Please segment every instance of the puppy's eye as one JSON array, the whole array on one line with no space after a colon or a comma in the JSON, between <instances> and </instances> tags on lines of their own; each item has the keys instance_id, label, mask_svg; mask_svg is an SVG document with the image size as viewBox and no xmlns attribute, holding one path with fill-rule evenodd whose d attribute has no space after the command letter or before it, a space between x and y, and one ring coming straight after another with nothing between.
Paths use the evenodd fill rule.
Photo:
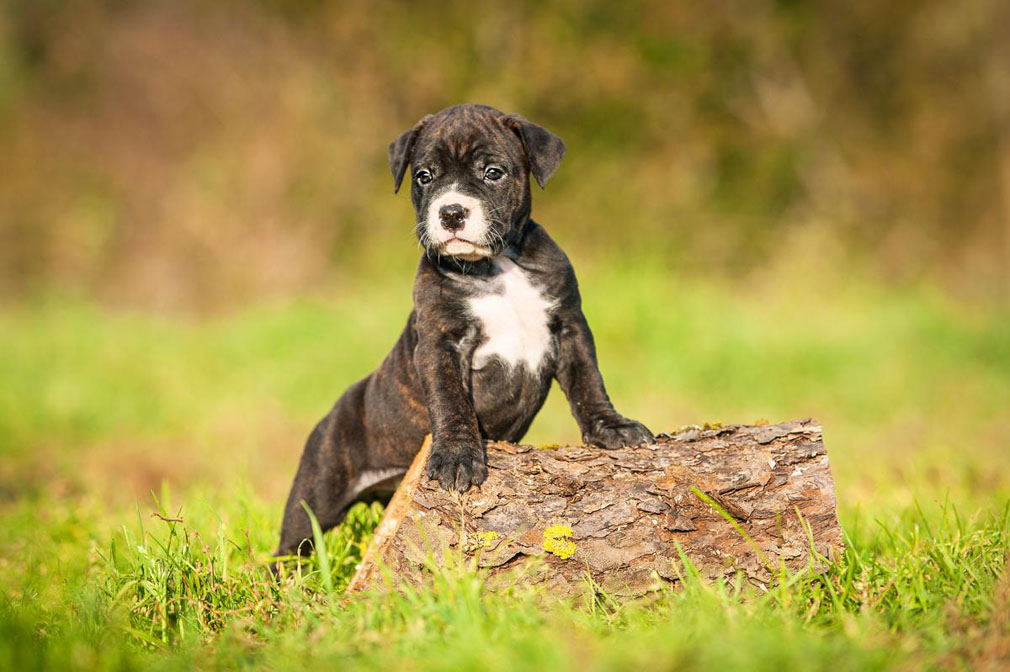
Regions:
<instances>
[{"instance_id":1,"label":"puppy's eye","mask_svg":"<svg viewBox=\"0 0 1010 672\"><path fill-rule=\"evenodd\" d=\"M416 182L420 185L426 185L430 183L433 179L431 172L427 170L421 170L416 173L415 178Z\"/></svg>"},{"instance_id":2,"label":"puppy's eye","mask_svg":"<svg viewBox=\"0 0 1010 672\"><path fill-rule=\"evenodd\" d=\"M490 181L497 181L505 176L505 171L497 166L489 166L484 173L484 179Z\"/></svg>"}]
</instances>

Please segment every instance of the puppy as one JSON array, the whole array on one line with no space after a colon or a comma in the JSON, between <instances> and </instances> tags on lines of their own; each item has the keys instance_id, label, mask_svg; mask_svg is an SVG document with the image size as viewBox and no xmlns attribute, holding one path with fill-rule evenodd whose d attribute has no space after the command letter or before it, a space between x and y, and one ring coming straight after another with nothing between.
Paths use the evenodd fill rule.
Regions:
<instances>
[{"instance_id":1,"label":"puppy","mask_svg":"<svg viewBox=\"0 0 1010 672\"><path fill-rule=\"evenodd\" d=\"M427 433L434 435L426 473L445 488L463 491L487 478L485 439L517 442L523 437L545 400L554 378L566 394L585 443L608 448L650 442L654 436L643 424L620 415L612 405L599 372L592 333L583 314L575 273L565 254L542 227L531 219L530 174L542 188L560 164L566 147L558 137L534 123L484 105L458 105L425 117L388 147L395 193L411 167L411 199L417 215L416 233L424 249L413 288L413 308L398 342L376 371L351 386L309 435L286 506L277 555L311 552L312 531L302 501L310 507L324 531L339 523L352 503L388 492L406 471Z\"/></svg>"}]
</instances>

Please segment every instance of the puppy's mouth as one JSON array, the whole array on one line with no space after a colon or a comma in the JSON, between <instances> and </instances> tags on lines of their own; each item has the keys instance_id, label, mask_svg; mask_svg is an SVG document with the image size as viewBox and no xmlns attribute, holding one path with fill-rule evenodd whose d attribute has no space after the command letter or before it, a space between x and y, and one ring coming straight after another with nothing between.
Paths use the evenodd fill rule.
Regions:
<instances>
[{"instance_id":1,"label":"puppy's mouth","mask_svg":"<svg viewBox=\"0 0 1010 672\"><path fill-rule=\"evenodd\" d=\"M436 251L440 254L457 258L467 261L473 261L492 256L492 252L490 248L486 246L464 238L453 236L441 242L438 246Z\"/></svg>"}]
</instances>

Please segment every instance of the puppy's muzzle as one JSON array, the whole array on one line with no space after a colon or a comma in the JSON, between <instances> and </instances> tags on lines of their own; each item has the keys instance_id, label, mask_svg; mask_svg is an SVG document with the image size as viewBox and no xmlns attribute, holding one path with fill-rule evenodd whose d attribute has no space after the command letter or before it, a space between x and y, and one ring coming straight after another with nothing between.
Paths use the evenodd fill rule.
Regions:
<instances>
[{"instance_id":1,"label":"puppy's muzzle","mask_svg":"<svg viewBox=\"0 0 1010 672\"><path fill-rule=\"evenodd\" d=\"M450 204L441 207L439 210L439 217L442 227L451 232L457 231L465 227L466 219L470 213L468 209L459 204Z\"/></svg>"},{"instance_id":2,"label":"puppy's muzzle","mask_svg":"<svg viewBox=\"0 0 1010 672\"><path fill-rule=\"evenodd\" d=\"M480 199L458 191L457 185L453 184L434 198L426 207L426 213L422 238L429 250L441 255L456 257L464 260L471 261L491 255L491 250L485 242L490 228Z\"/></svg>"}]
</instances>

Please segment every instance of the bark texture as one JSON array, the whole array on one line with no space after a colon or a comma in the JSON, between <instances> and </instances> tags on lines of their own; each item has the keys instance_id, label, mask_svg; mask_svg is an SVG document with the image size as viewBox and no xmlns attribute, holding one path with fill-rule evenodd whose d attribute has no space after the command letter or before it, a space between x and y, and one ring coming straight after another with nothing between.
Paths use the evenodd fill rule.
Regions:
<instances>
[{"instance_id":1,"label":"bark texture","mask_svg":"<svg viewBox=\"0 0 1010 672\"><path fill-rule=\"evenodd\" d=\"M833 485L820 426L808 420L775 425L690 428L673 435L660 435L654 444L610 450L584 446L546 448L500 443L488 443L488 481L462 495L446 492L422 474L428 441L393 499L350 590L377 587L382 564L397 581L423 582L429 553L438 566L452 553L486 568L491 589L517 581L539 584L558 597L585 593L588 577L609 594L621 597L642 596L666 582L678 582L678 546L705 578L741 576L756 585L766 585L781 563L795 572L809 566L812 547L818 556L832 557L842 548Z\"/></svg>"}]
</instances>

